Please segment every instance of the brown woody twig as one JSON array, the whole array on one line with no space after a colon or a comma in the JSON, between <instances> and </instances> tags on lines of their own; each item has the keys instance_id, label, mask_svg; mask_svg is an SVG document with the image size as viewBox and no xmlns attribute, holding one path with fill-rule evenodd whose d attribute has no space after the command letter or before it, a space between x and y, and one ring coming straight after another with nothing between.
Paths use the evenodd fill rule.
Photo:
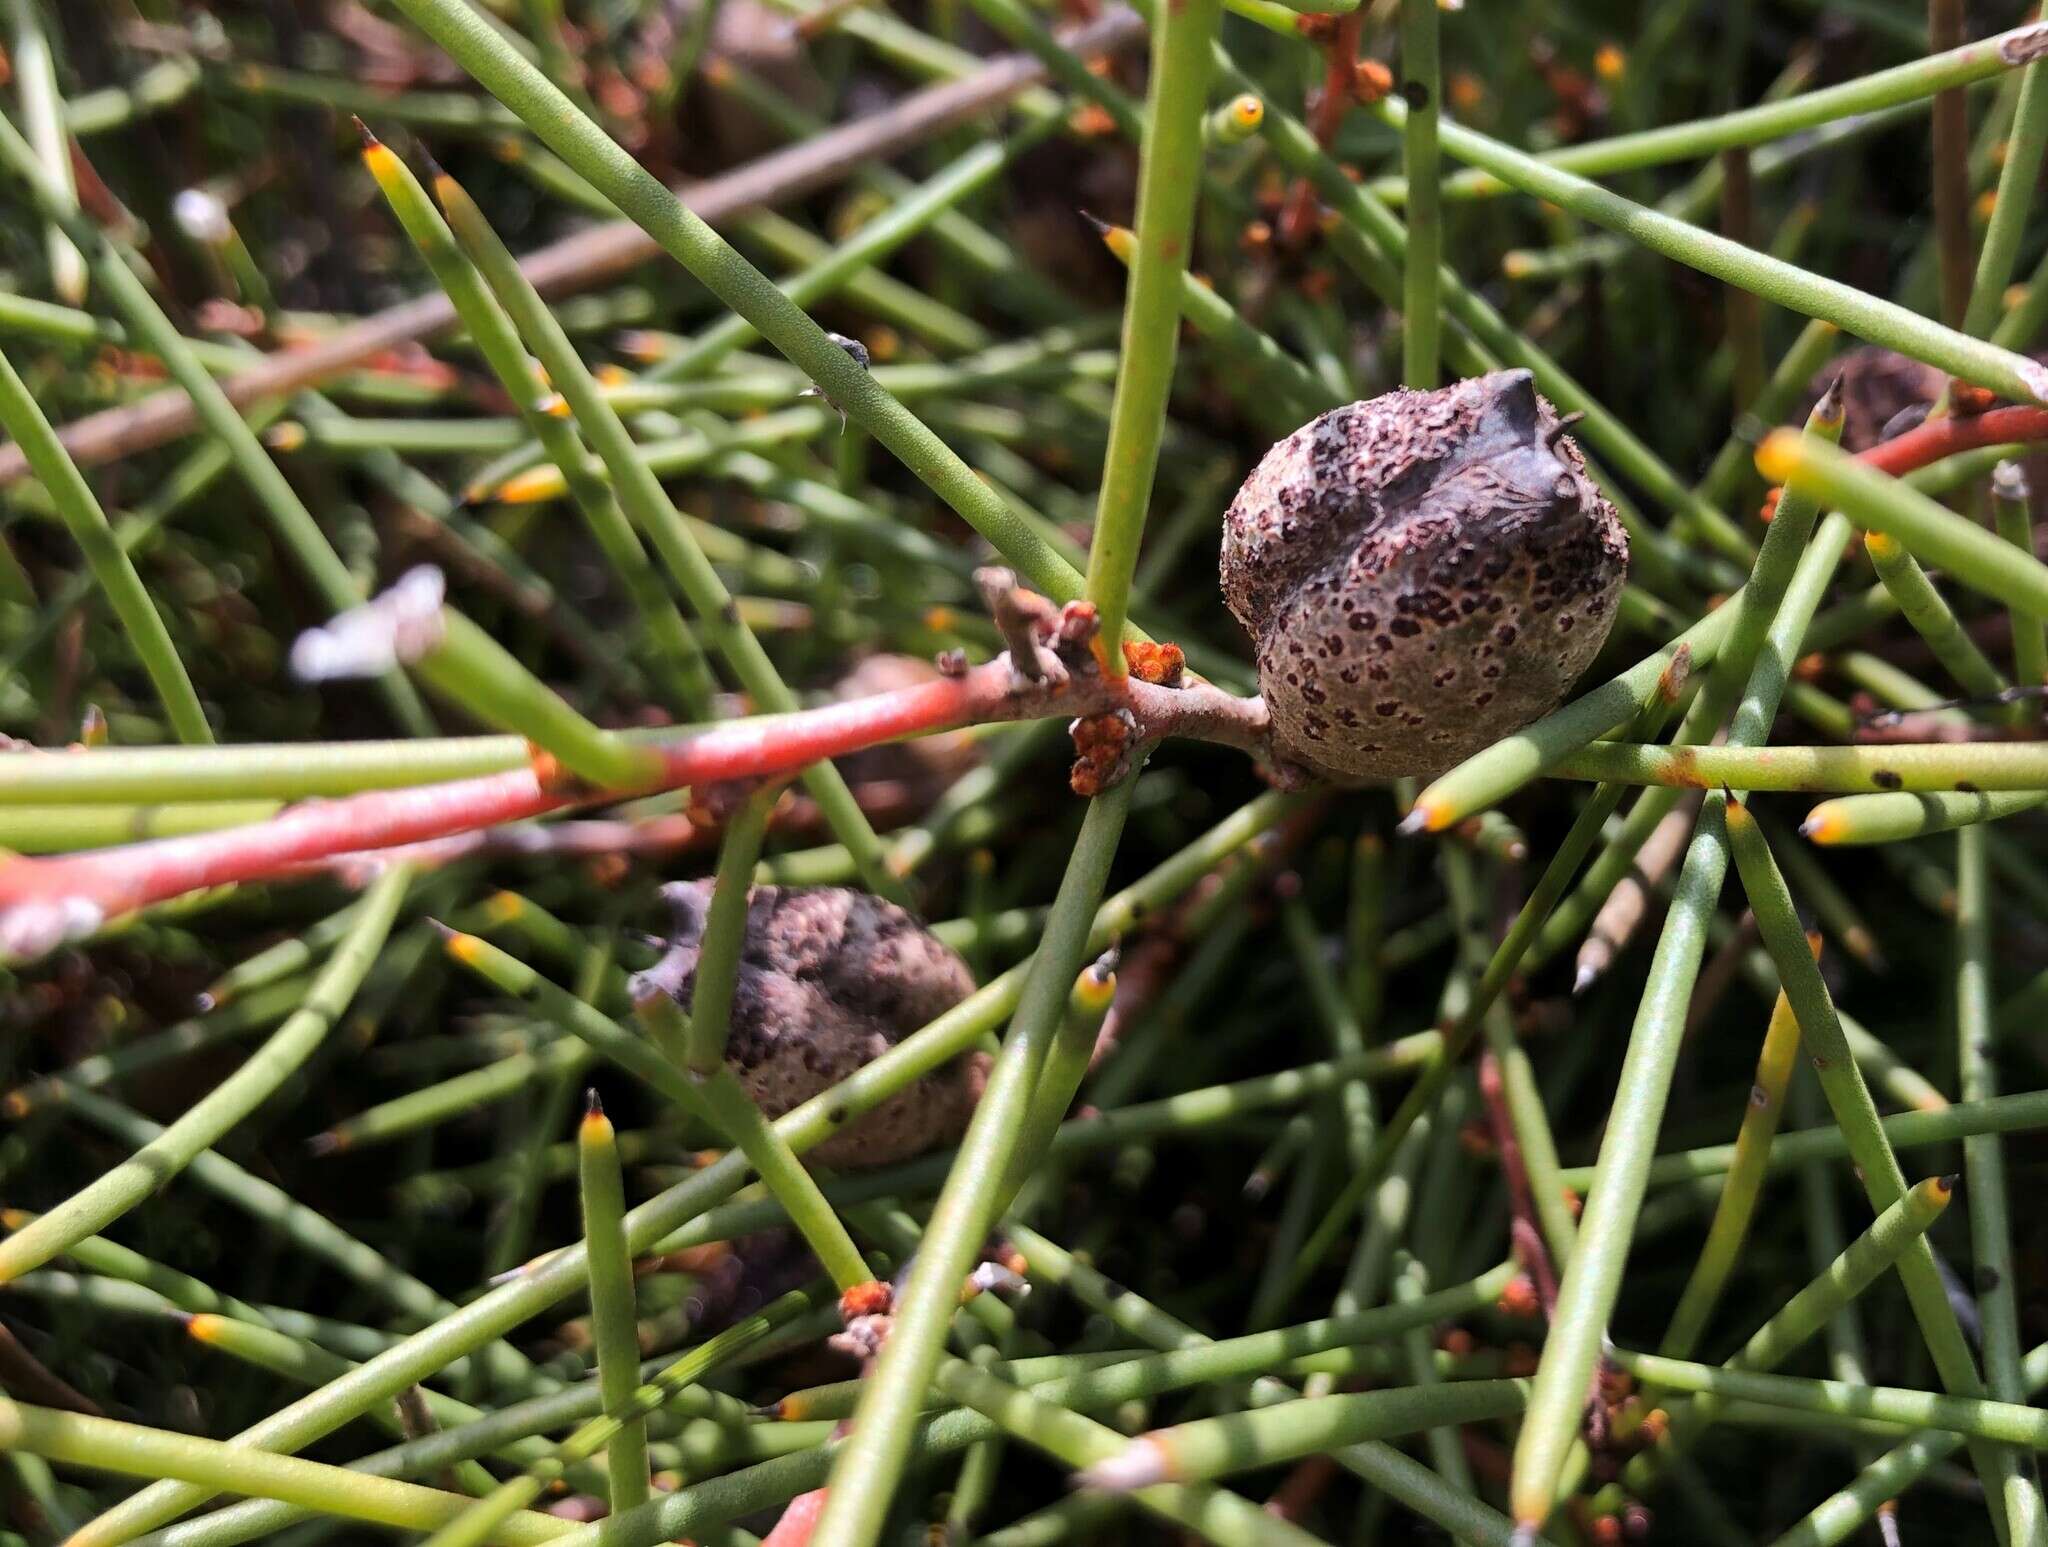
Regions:
<instances>
[{"instance_id":1,"label":"brown woody twig","mask_svg":"<svg viewBox=\"0 0 2048 1547\"><path fill-rule=\"evenodd\" d=\"M1046 67L1028 55L1007 55L960 79L915 92L886 109L677 192L684 205L712 224L804 195L969 120L1043 80ZM241 407L299 389L399 345L429 336L455 324L455 311L444 293L435 291L364 318L309 346L278 351L219 383L230 401ZM623 219L591 227L538 249L521 263L528 278L542 294L561 295L594 286L658 255L658 246L639 226ZM91 414L67 427L60 437L75 462L89 466L157 446L196 428L195 410L183 393L168 390L139 402ZM1142 22L1121 6L1062 40L1085 57L1113 52L1144 36ZM18 446L0 446L0 485L10 484L28 471Z\"/></svg>"}]
</instances>

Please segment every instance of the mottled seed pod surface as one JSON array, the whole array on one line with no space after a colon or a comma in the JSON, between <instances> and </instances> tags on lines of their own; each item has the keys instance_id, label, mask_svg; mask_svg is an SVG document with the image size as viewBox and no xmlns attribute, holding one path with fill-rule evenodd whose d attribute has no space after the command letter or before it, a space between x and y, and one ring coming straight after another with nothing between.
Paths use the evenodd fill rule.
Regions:
<instances>
[{"instance_id":1,"label":"mottled seed pod surface","mask_svg":"<svg viewBox=\"0 0 2048 1547\"><path fill-rule=\"evenodd\" d=\"M833 1085L968 996L976 984L962 959L894 904L847 888L753 887L731 1013L727 1061L764 1114L776 1118ZM973 1109L982 1070L968 1057L946 1065L852 1123L810 1152L829 1166L876 1166L904 1159L959 1138ZM710 880L675 883L662 890L673 920L668 951L641 980L672 995L686 1011L692 1006L702 931L712 892Z\"/></svg>"},{"instance_id":2,"label":"mottled seed pod surface","mask_svg":"<svg viewBox=\"0 0 2048 1547\"><path fill-rule=\"evenodd\" d=\"M1585 472L1583 458L1526 369L1493 373L1430 392L1398 391L1327 412L1272 447L1242 486L1225 516L1220 574L1227 603L1252 636L1278 754L1321 775L1349 782L1436 773L1553 709L1599 650L1612 624L1627 566L1627 542L1618 517Z\"/></svg>"}]
</instances>

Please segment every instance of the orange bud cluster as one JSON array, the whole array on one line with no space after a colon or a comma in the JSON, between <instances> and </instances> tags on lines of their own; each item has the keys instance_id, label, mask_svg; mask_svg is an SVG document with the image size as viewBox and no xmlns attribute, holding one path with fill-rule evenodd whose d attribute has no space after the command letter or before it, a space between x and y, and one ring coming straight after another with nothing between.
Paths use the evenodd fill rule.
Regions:
<instances>
[{"instance_id":1,"label":"orange bud cluster","mask_svg":"<svg viewBox=\"0 0 2048 1547\"><path fill-rule=\"evenodd\" d=\"M1353 69L1352 88L1354 99L1361 105L1370 106L1383 99L1392 91L1394 83L1392 74L1386 65L1375 59L1363 59L1356 62Z\"/></svg>"},{"instance_id":2,"label":"orange bud cluster","mask_svg":"<svg viewBox=\"0 0 2048 1547\"><path fill-rule=\"evenodd\" d=\"M1077 796L1092 798L1111 788L1126 770L1135 732L1134 722L1126 711L1117 710L1076 719L1070 732L1077 756L1069 775L1070 787Z\"/></svg>"},{"instance_id":3,"label":"orange bud cluster","mask_svg":"<svg viewBox=\"0 0 2048 1547\"><path fill-rule=\"evenodd\" d=\"M1121 646L1129 672L1141 681L1167 687L1179 687L1185 667L1185 654L1179 645L1168 643L1127 641Z\"/></svg>"},{"instance_id":4,"label":"orange bud cluster","mask_svg":"<svg viewBox=\"0 0 2048 1547\"><path fill-rule=\"evenodd\" d=\"M893 1306L893 1291L889 1283L883 1280L871 1280L848 1288L840 1297L839 1307L842 1321L849 1323L860 1317L887 1314Z\"/></svg>"}]
</instances>

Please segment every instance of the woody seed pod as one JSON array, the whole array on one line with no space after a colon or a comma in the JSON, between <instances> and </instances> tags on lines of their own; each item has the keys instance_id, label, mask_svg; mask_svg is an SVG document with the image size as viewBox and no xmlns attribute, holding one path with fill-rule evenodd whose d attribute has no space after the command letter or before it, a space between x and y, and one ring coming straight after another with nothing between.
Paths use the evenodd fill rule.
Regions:
<instances>
[{"instance_id":1,"label":"woody seed pod","mask_svg":"<svg viewBox=\"0 0 2048 1547\"><path fill-rule=\"evenodd\" d=\"M1276 752L1318 774L1350 782L1437 773L1553 709L1602 645L1613 620L1627 564L1627 542L1617 516L1585 472L1583 458L1527 371L1512 369L1427 392L1398 391L1328 412L1272 447L1247 479L1225 515L1220 571L1225 598L1256 643L1261 690L1271 715Z\"/></svg>"},{"instance_id":2,"label":"woody seed pod","mask_svg":"<svg viewBox=\"0 0 2048 1547\"><path fill-rule=\"evenodd\" d=\"M825 1090L967 997L976 984L962 959L892 903L851 889L760 886L750 890L746 928L731 1009L726 1061L763 1112L775 1119ZM935 1071L814 1148L816 1158L832 1166L875 1166L902 1160L959 1138L978 1094L980 1072L974 1058L963 1058ZM661 892L673 915L669 950L640 980L690 1009L712 882L700 880L669 885Z\"/></svg>"}]
</instances>

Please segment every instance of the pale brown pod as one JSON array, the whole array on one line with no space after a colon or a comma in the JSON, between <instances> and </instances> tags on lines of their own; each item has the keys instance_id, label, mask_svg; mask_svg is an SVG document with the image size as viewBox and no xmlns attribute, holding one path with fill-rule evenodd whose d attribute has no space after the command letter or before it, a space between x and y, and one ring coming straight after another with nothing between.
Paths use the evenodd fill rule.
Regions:
<instances>
[{"instance_id":1,"label":"pale brown pod","mask_svg":"<svg viewBox=\"0 0 2048 1547\"><path fill-rule=\"evenodd\" d=\"M1918 424L1946 388L1949 377L1939 369L1880 346L1865 346L1850 350L1827 363L1812 379L1801 406L1787 420L1797 424L1832 384L1840 383L1843 408L1843 425L1839 442L1845 451L1860 452Z\"/></svg>"},{"instance_id":2,"label":"pale brown pod","mask_svg":"<svg viewBox=\"0 0 2048 1547\"><path fill-rule=\"evenodd\" d=\"M853 889L759 886L750 890L747 923L731 1011L727 1062L767 1117L777 1118L840 1081L968 996L976 985L963 960L896 905ZM810 1151L824 1164L845 1167L877 1166L906 1159L960 1137L978 1094L980 1070L965 1057L929 1074ZM666 954L638 980L669 994L687 1011L692 1006L701 936L713 884L702 880L671 884L661 891L673 922Z\"/></svg>"},{"instance_id":3,"label":"pale brown pod","mask_svg":"<svg viewBox=\"0 0 2048 1547\"><path fill-rule=\"evenodd\" d=\"M1586 473L1583 458L1527 371L1511 369L1428 392L1396 391L1326 413L1272 447L1240 488L1225 517L1220 575L1227 603L1255 640L1260 681L1279 755L1323 776L1351 782L1438 773L1553 709L1597 653L1612 624L1627 566L1627 541L1617 515Z\"/></svg>"}]
</instances>

